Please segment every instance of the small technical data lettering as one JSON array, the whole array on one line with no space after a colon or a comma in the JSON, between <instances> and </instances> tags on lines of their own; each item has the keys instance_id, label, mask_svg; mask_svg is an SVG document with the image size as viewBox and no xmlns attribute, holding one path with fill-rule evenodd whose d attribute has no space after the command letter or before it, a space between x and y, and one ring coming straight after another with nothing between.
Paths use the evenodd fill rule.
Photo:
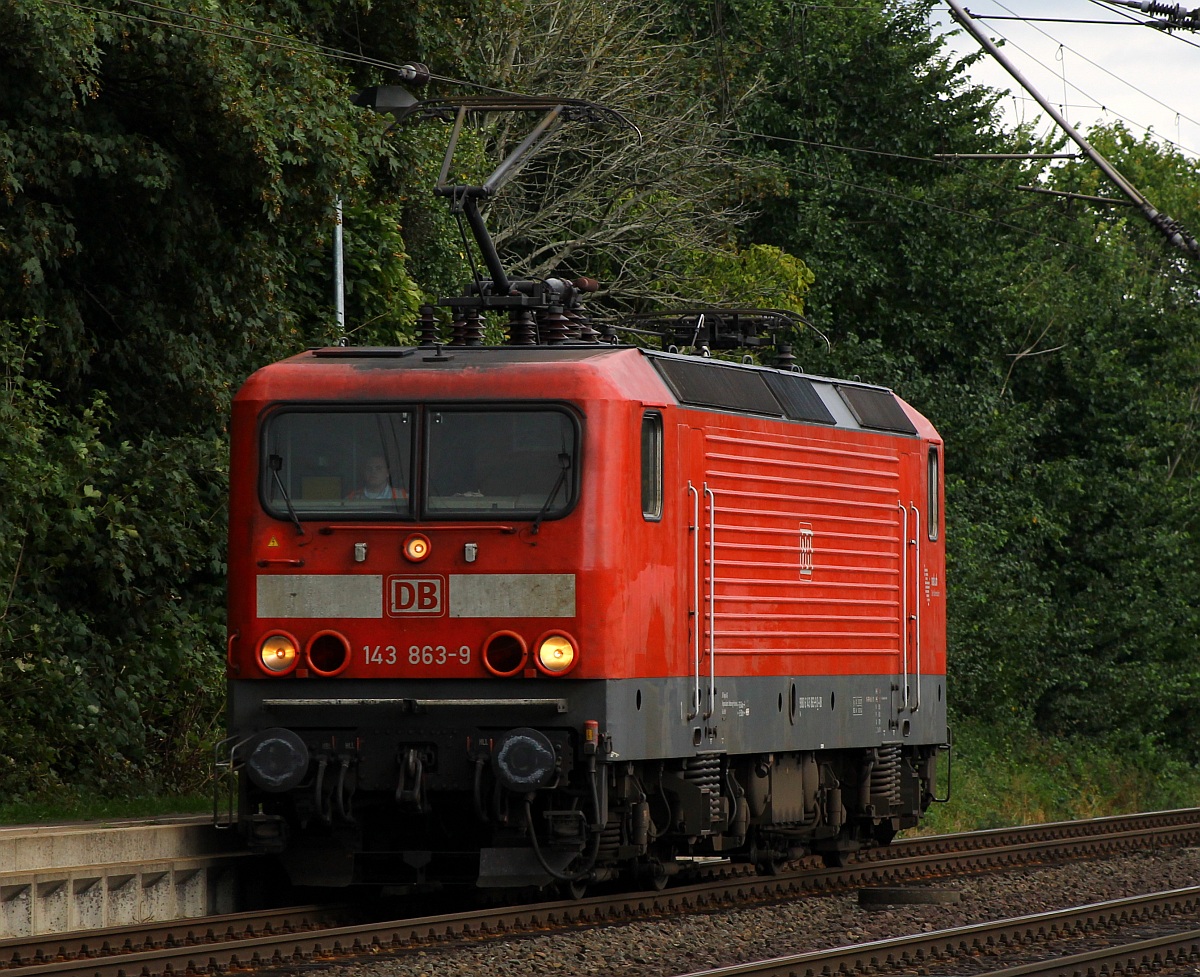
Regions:
<instances>
[{"instance_id":1,"label":"small technical data lettering","mask_svg":"<svg viewBox=\"0 0 1200 977\"><path fill-rule=\"evenodd\" d=\"M721 710L723 719L731 710L739 717L748 717L751 711L749 703L741 700L729 700L727 692L721 692Z\"/></svg>"}]
</instances>

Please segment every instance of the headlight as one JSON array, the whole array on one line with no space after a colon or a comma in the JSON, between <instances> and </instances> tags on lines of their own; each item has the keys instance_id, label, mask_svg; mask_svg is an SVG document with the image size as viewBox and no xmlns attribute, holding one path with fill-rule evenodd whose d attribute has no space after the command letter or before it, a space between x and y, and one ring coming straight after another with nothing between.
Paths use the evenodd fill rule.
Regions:
<instances>
[{"instance_id":1,"label":"headlight","mask_svg":"<svg viewBox=\"0 0 1200 977\"><path fill-rule=\"evenodd\" d=\"M262 667L269 673L279 675L286 673L294 668L298 659L298 650L296 641L288 635L276 633L268 636L260 646L259 657Z\"/></svg>"},{"instance_id":2,"label":"headlight","mask_svg":"<svg viewBox=\"0 0 1200 977\"><path fill-rule=\"evenodd\" d=\"M421 562L429 556L431 549L430 540L422 534L413 534L406 539L403 545L403 554L410 562Z\"/></svg>"},{"instance_id":3,"label":"headlight","mask_svg":"<svg viewBox=\"0 0 1200 977\"><path fill-rule=\"evenodd\" d=\"M562 675L573 669L578 657L578 652L575 642L570 636L557 632L553 632L541 637L536 646L536 662L539 669L550 675Z\"/></svg>"}]
</instances>

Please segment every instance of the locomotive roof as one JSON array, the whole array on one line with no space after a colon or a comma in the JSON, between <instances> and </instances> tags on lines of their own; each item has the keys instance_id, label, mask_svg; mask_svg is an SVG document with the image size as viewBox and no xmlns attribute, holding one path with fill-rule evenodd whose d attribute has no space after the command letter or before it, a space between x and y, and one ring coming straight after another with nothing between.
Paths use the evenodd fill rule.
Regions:
<instances>
[{"instance_id":1,"label":"locomotive roof","mask_svg":"<svg viewBox=\"0 0 1200 977\"><path fill-rule=\"evenodd\" d=\"M681 405L710 410L788 419L797 422L916 436L921 417L886 387L695 355L656 351L639 347L590 343L547 346L478 346L330 347L311 349L264 370L268 373L283 368L341 367L357 374L369 372L452 370L463 367L488 370L519 364L586 364L599 358L618 357L627 365L632 354L648 362L674 399Z\"/></svg>"}]
</instances>

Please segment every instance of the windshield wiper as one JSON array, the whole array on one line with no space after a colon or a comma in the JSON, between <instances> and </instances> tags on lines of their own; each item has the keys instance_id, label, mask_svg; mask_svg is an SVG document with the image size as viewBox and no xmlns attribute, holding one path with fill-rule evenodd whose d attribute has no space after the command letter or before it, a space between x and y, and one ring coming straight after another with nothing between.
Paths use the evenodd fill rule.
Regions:
<instances>
[{"instance_id":1,"label":"windshield wiper","mask_svg":"<svg viewBox=\"0 0 1200 977\"><path fill-rule=\"evenodd\" d=\"M546 500L540 510L532 525L532 534L538 534L541 523L552 503L563 486L571 466L571 456L565 452L560 452L557 457L561 467L557 479Z\"/></svg>"},{"instance_id":2,"label":"windshield wiper","mask_svg":"<svg viewBox=\"0 0 1200 977\"><path fill-rule=\"evenodd\" d=\"M279 474L283 461L282 457L273 453L269 458L269 466L276 484L286 505L288 514L295 526L298 535L304 535L304 529L293 506L286 488Z\"/></svg>"}]
</instances>

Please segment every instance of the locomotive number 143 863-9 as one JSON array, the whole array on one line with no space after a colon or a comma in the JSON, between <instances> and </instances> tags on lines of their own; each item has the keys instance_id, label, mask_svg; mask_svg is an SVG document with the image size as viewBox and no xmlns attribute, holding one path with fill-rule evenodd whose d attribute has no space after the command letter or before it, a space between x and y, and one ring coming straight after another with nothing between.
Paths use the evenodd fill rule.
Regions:
<instances>
[{"instance_id":1,"label":"locomotive number 143 863-9","mask_svg":"<svg viewBox=\"0 0 1200 977\"><path fill-rule=\"evenodd\" d=\"M457 650L448 648L443 645L411 645L406 650L391 644L387 645L364 645L362 649L366 665L393 665L406 663L410 665L442 666L450 664L466 665L470 663L472 658L472 648L468 645L461 645Z\"/></svg>"}]
</instances>

